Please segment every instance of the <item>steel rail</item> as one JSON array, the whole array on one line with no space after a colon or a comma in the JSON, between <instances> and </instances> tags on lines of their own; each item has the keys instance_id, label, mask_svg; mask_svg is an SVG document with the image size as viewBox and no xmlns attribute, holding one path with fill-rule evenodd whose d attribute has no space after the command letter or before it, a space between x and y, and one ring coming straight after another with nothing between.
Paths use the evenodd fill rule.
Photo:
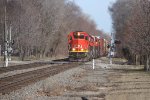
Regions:
<instances>
[{"instance_id":1,"label":"steel rail","mask_svg":"<svg viewBox=\"0 0 150 100\"><path fill-rule=\"evenodd\" d=\"M51 66L47 68L41 69L36 70L20 74L9 77L3 78L0 79L0 93L5 94L18 89L22 87L26 86L32 83L34 83L42 79L44 79L50 76L52 76L59 73L71 68L76 67L79 65L76 63L72 63L70 64L64 64L56 66Z\"/></svg>"}]
</instances>

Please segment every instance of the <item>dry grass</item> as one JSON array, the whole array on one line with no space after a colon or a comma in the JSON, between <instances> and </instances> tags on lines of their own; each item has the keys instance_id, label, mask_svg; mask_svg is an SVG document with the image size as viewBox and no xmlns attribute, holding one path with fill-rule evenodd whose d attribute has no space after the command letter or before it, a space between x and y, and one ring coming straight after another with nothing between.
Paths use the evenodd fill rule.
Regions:
<instances>
[{"instance_id":1,"label":"dry grass","mask_svg":"<svg viewBox=\"0 0 150 100\"><path fill-rule=\"evenodd\" d=\"M58 86L52 89L49 89L38 91L37 92L38 95L43 96L49 96L50 97L55 96L59 96L63 95L64 92L71 90L72 90L74 89L69 86Z\"/></svg>"},{"instance_id":2,"label":"dry grass","mask_svg":"<svg viewBox=\"0 0 150 100\"><path fill-rule=\"evenodd\" d=\"M73 79L78 80L82 78L86 75L86 71L84 71L78 74L74 74L73 77L72 75Z\"/></svg>"},{"instance_id":3,"label":"dry grass","mask_svg":"<svg viewBox=\"0 0 150 100\"><path fill-rule=\"evenodd\" d=\"M100 90L95 86L92 84L88 84L80 87L74 88L74 91L80 92L83 91L91 91L96 92Z\"/></svg>"}]
</instances>

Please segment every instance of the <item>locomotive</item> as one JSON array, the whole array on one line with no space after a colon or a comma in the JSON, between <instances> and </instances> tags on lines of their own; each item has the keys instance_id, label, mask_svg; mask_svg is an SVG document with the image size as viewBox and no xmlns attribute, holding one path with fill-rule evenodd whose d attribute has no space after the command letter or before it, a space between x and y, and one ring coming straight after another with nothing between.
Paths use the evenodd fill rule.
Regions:
<instances>
[{"instance_id":1,"label":"locomotive","mask_svg":"<svg viewBox=\"0 0 150 100\"><path fill-rule=\"evenodd\" d=\"M107 41L104 39L100 38L97 36L93 36L87 33L88 32L80 31L76 31L74 32L70 32L68 35L68 43L69 59L71 61L77 60L80 61L78 60L84 61L88 61L92 59L93 58L97 58L104 55L104 53L105 55L107 51L106 47L107 49Z\"/></svg>"}]
</instances>

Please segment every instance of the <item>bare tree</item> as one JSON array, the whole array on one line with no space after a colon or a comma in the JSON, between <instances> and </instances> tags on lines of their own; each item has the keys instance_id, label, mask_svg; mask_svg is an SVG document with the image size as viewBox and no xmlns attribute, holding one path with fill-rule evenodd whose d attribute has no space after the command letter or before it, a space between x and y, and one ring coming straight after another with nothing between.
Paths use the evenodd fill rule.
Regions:
<instances>
[{"instance_id":1,"label":"bare tree","mask_svg":"<svg viewBox=\"0 0 150 100\"><path fill-rule=\"evenodd\" d=\"M14 54L17 56L20 56L21 60L24 60L25 58L34 57L36 58L49 57L61 55L65 55L64 56L68 54L67 49L67 34L72 31L85 31L91 34L99 33L101 35L102 31L96 29L96 25L94 21L90 19L88 15L84 14L79 7L73 2L65 0L8 0L7 7L8 9L7 14L9 22L10 25L11 23L12 28L13 38L15 41L15 45L13 46L14 50ZM3 19L3 16L4 12L0 8L0 19ZM0 22L0 32L3 31L3 26ZM1 0L0 3L1 5L1 2L5 0ZM3 3L1 7L3 9ZM1 32L0 35L4 35ZM2 42L1 40L0 43Z\"/></svg>"},{"instance_id":2,"label":"bare tree","mask_svg":"<svg viewBox=\"0 0 150 100\"><path fill-rule=\"evenodd\" d=\"M139 60L141 64L145 63L145 69L149 70L149 68L150 62L149 64L150 58L149 59L150 49L149 45L150 41L150 31L149 27L150 23L150 14L149 7L150 9L150 4L149 0L138 0L140 1L134 0L118 0L110 9L113 20L113 22L114 30L116 34L116 38L120 39L122 42L122 46L120 47L120 51L122 50L127 53L127 59L130 61L137 63L138 59L141 59Z\"/></svg>"}]
</instances>

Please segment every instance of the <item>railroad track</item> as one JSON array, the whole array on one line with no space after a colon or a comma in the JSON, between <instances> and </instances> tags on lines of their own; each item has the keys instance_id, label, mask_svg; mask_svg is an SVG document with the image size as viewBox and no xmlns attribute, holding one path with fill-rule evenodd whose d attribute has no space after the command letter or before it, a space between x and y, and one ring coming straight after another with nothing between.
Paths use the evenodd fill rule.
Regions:
<instances>
[{"instance_id":1,"label":"railroad track","mask_svg":"<svg viewBox=\"0 0 150 100\"><path fill-rule=\"evenodd\" d=\"M66 57L65 59L61 59L50 61L41 61L27 64L17 65L5 67L0 67L0 74L12 71L16 70L20 70L32 68L36 68L42 66L51 64L52 65L57 64L61 64L70 63Z\"/></svg>"},{"instance_id":2,"label":"railroad track","mask_svg":"<svg viewBox=\"0 0 150 100\"><path fill-rule=\"evenodd\" d=\"M28 64L18 65L5 67L0 67L0 74L12 71L16 70L20 70L25 69L34 68L42 66L47 65L46 63L32 63Z\"/></svg>"},{"instance_id":3,"label":"railroad track","mask_svg":"<svg viewBox=\"0 0 150 100\"><path fill-rule=\"evenodd\" d=\"M69 69L72 68L76 67L80 64L82 63L69 63L67 64L62 64L56 65L41 69L33 70L35 71L30 71L28 72L15 75L3 78L0 78L0 93L2 94L6 94L13 91L22 88L20 87L24 87L31 84L46 78L50 76L52 76L59 73Z\"/></svg>"}]
</instances>

